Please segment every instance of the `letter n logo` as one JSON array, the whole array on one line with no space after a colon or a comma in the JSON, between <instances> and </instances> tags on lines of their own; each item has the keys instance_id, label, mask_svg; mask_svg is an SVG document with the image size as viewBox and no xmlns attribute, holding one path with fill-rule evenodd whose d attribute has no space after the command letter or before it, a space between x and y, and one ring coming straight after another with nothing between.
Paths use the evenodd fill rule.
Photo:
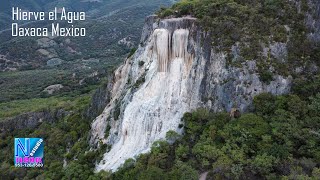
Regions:
<instances>
[{"instance_id":1,"label":"letter n logo","mask_svg":"<svg viewBox=\"0 0 320 180\"><path fill-rule=\"evenodd\" d=\"M29 157L30 151L30 139L28 138L15 138L15 156L18 157Z\"/></svg>"}]
</instances>

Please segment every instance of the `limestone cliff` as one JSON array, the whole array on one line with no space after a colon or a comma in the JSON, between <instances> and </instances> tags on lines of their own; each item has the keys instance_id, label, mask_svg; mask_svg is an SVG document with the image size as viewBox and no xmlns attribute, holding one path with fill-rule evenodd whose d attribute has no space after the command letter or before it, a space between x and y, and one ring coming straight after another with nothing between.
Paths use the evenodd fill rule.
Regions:
<instances>
[{"instance_id":1,"label":"limestone cliff","mask_svg":"<svg viewBox=\"0 0 320 180\"><path fill-rule=\"evenodd\" d=\"M140 46L132 57L128 58L125 63L115 71L111 93L111 100L101 115L96 118L92 124L91 138L90 140L93 145L98 145L102 143L112 144L111 150L104 155L103 161L97 165L97 170L116 170L127 159L148 151L154 141L164 138L168 130L182 131L178 127L184 113L202 107L217 111L229 110L233 107L239 108L242 112L249 108L254 96L263 92L270 92L274 94L282 94L290 92L291 76L285 77L274 74L273 80L269 83L264 83L260 80L255 61L245 61L240 68L227 65L226 60L227 53L216 51L211 45L210 35L199 26L196 19L189 17L165 19L160 19L155 16L149 16L146 21L143 31ZM233 51L235 57L237 52ZM105 132L110 133L105 136Z\"/></svg>"},{"instance_id":2,"label":"limestone cliff","mask_svg":"<svg viewBox=\"0 0 320 180\"><path fill-rule=\"evenodd\" d=\"M5 119L0 121L0 133L7 132L11 132L15 130L30 129L35 129L44 122L49 123L53 123L60 119L61 119L71 113L61 109L57 109L53 111L47 110L41 110L43 111L25 113L14 117Z\"/></svg>"}]
</instances>

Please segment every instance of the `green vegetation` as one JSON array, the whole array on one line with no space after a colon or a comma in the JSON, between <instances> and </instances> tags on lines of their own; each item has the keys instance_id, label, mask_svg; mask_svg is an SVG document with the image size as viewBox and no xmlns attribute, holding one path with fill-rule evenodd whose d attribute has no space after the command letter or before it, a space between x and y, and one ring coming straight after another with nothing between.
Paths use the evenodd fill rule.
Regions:
<instances>
[{"instance_id":1,"label":"green vegetation","mask_svg":"<svg viewBox=\"0 0 320 180\"><path fill-rule=\"evenodd\" d=\"M211 32L212 45L216 50L226 52L228 54L228 65L238 65L240 64L232 61L256 60L258 67L269 67L271 66L275 68L275 73L286 76L295 74L294 69L301 66L314 62L319 65L318 57L320 48L318 44L307 39L308 33L313 33L313 31L305 26L306 13L311 11L311 7L307 5L307 0L301 0L301 11L299 11L294 1L286 0L200 0L183 0L168 8L162 8L157 14L163 18L172 16L177 17L188 15L192 15L198 19L205 31ZM270 49L268 51L268 57L264 57L262 49L276 42L286 43L288 50L288 57L284 59L287 62L282 62L272 55ZM230 55L232 46L239 43L240 54L241 58L236 59ZM268 74L263 73L262 80L267 82L271 79ZM265 71L265 68L260 68L259 73ZM311 72L302 72L306 74Z\"/></svg>"},{"instance_id":2,"label":"green vegetation","mask_svg":"<svg viewBox=\"0 0 320 180\"><path fill-rule=\"evenodd\" d=\"M129 58L135 53L137 49L136 48L132 48L129 53L128 57L126 58Z\"/></svg>"},{"instance_id":3,"label":"green vegetation","mask_svg":"<svg viewBox=\"0 0 320 180\"><path fill-rule=\"evenodd\" d=\"M114 120L118 120L121 113L121 101L117 101L116 104L116 105L114 109L113 116Z\"/></svg>"},{"instance_id":4,"label":"green vegetation","mask_svg":"<svg viewBox=\"0 0 320 180\"><path fill-rule=\"evenodd\" d=\"M98 87L104 81L108 73L118 66L128 54L132 56L136 49L131 47L138 44L145 17L149 15L161 5L168 5L172 3L168 0L152 0L148 1L142 0L127 1L117 0L113 1L77 2L73 0L66 0L62 2L55 0L45 0L38 2L32 0L31 3L15 2L9 2L23 9L47 11L52 9L57 6L64 6L68 9L74 11L90 11L90 17L88 16L86 20L75 24L75 26L83 27L87 27L87 37L58 37L52 38L47 42L40 37L12 37L10 31L0 31L0 54L6 56L0 62L0 102L1 106L0 113L0 118L18 115L19 110L22 113L49 107L55 108L57 101L68 101L84 94L87 94ZM51 95L42 91L47 87L56 84L61 84L65 87ZM53 57L62 58L62 64L52 67L47 67L47 61ZM38 27L51 26L51 22L45 21L39 22L30 22L29 26ZM11 12L11 7L7 7L8 12L1 12L0 16L4 18L3 21L10 20ZM130 46L117 43L124 38L128 38ZM10 72L1 72L7 68L15 69L18 71ZM50 54L48 55L39 53L39 49ZM69 26L61 21L60 26ZM21 107L20 102L29 107ZM12 23L6 22L10 27ZM93 76L97 71L99 75ZM2 112L2 110L8 111L10 112ZM5 28L2 25L0 29Z\"/></svg>"},{"instance_id":5,"label":"green vegetation","mask_svg":"<svg viewBox=\"0 0 320 180\"><path fill-rule=\"evenodd\" d=\"M43 99L39 98L39 99L19 100L9 102L5 103L0 103L0 119L11 117L24 113L29 112L34 112L39 111L50 108L56 108L63 107L69 103L71 103L71 101L67 101L67 99L65 98L51 98Z\"/></svg>"},{"instance_id":6,"label":"green vegetation","mask_svg":"<svg viewBox=\"0 0 320 180\"><path fill-rule=\"evenodd\" d=\"M103 145L95 151L89 151L88 136L91 120L87 119L82 115L89 101L88 97L81 98L73 103L70 108L73 113L53 124L44 123L35 130L23 130L11 132L7 132L1 136L0 147L2 152L0 156L3 162L0 168L1 173L0 177L6 177L10 179L26 177L29 179L36 178L65 179L122 179L198 179L200 173L209 172L208 177L214 179L245 179L249 177L256 179L293 179L297 176L301 179L318 179L320 170L320 94L316 93L307 98L304 94L295 94L279 96L264 93L254 97L254 111L243 114L239 119L231 119L228 113L211 113L205 109L199 109L191 113L186 113L181 120L185 132L181 135L173 131L168 132L165 140L154 142L150 153L140 155L136 160L130 159L115 173L103 172L93 173L95 163L101 160L102 154L109 150L111 146ZM45 169L33 169L13 168L12 153L13 139L17 136L44 137L46 144ZM67 166L63 168L63 160L67 160ZM297 86L295 91L300 92L302 87ZM110 126L108 126L105 135L109 134Z\"/></svg>"},{"instance_id":7,"label":"green vegetation","mask_svg":"<svg viewBox=\"0 0 320 180\"><path fill-rule=\"evenodd\" d=\"M40 70L32 70L17 72L4 72L0 73L0 119L3 119L19 115L23 113L41 111L47 109L55 109L59 108L68 109L72 108L78 100L84 97L89 97L88 95L99 86L100 82L105 80L105 78L99 78L105 73L101 73L95 77L88 77L86 76L89 72L78 73L76 77L73 77L72 73L68 70L46 69ZM44 91L45 88L54 84L62 84L63 88L51 95ZM79 84L80 79L84 79L82 85Z\"/></svg>"},{"instance_id":8,"label":"green vegetation","mask_svg":"<svg viewBox=\"0 0 320 180\"><path fill-rule=\"evenodd\" d=\"M42 98L38 98L23 100L17 100L4 103L0 103L0 120L3 119L16 116L24 113L31 112L39 112L43 110L53 110L58 109L71 110L74 108L79 106L79 102L82 101L88 103L89 103L90 96L87 94L85 94L75 98L69 97L58 97Z\"/></svg>"},{"instance_id":9,"label":"green vegetation","mask_svg":"<svg viewBox=\"0 0 320 180\"><path fill-rule=\"evenodd\" d=\"M109 135L111 127L109 124L108 124L105 131L105 139L107 139Z\"/></svg>"},{"instance_id":10,"label":"green vegetation","mask_svg":"<svg viewBox=\"0 0 320 180\"><path fill-rule=\"evenodd\" d=\"M23 179L33 179L37 178L42 179L46 178L53 179L69 179L73 178L82 179L88 179L89 177L95 179L101 179L100 174L94 174L93 171L95 162L101 159L101 155L107 150L102 148L95 151L88 151L89 149L87 138L89 134L91 119L86 119L81 112L84 112L91 98L85 97L76 100L71 108L71 113L63 119L60 119L57 123L51 124L44 122L38 128L34 130L27 129L23 130L16 130L12 132L3 132L1 135L0 145L1 151L0 158L2 159L0 169L0 179L16 179L14 178ZM44 138L45 146L45 167L40 169L13 168L13 153L14 153L12 149L14 141L14 137L40 137ZM67 163L67 167L63 168L64 159Z\"/></svg>"},{"instance_id":11,"label":"green vegetation","mask_svg":"<svg viewBox=\"0 0 320 180\"><path fill-rule=\"evenodd\" d=\"M13 72L0 72L0 103L9 101L27 99L49 97L47 93L43 92L44 89L49 86L55 84L62 84L64 87L58 92L53 94L53 96L64 96L75 97L84 94L88 93L93 90L97 88L101 81L100 77L106 74L102 72L96 77L89 77L86 75L93 72L90 70L79 72L75 72L76 76L77 77L73 77L72 72L68 70L46 69L40 69L38 70L33 70ZM85 78L83 85L79 85L79 81Z\"/></svg>"},{"instance_id":12,"label":"green vegetation","mask_svg":"<svg viewBox=\"0 0 320 180\"><path fill-rule=\"evenodd\" d=\"M298 77L294 79L292 90L294 93L299 94L301 95L303 99L308 99L308 97L313 96L315 96L318 92L319 94L320 84L320 75L318 74L316 75L312 75L305 77Z\"/></svg>"},{"instance_id":13,"label":"green vegetation","mask_svg":"<svg viewBox=\"0 0 320 180\"><path fill-rule=\"evenodd\" d=\"M54 84L61 84L63 79L65 82L71 74L64 71L54 70L35 70L33 71L12 72L4 73L0 73L0 94L1 94L0 98L0 102L7 102L11 100L24 99L28 99L36 97L40 97L40 93L48 86Z\"/></svg>"},{"instance_id":14,"label":"green vegetation","mask_svg":"<svg viewBox=\"0 0 320 180\"><path fill-rule=\"evenodd\" d=\"M255 110L251 113L244 114L238 119L231 119L228 113L221 113L213 114L204 109L200 109L191 113L186 113L182 119L184 123L185 133L181 136L171 131L167 133L166 141L158 141L154 143L150 153L141 155L135 160L127 160L119 171L111 175L111 179L198 179L199 173L208 172L208 179L246 179L250 177L253 179L292 179L299 177L298 179L319 179L320 161L320 94L310 98L305 101L296 95L276 96L269 94L262 94L254 98Z\"/></svg>"},{"instance_id":15,"label":"green vegetation","mask_svg":"<svg viewBox=\"0 0 320 180\"><path fill-rule=\"evenodd\" d=\"M262 71L260 74L260 79L261 81L266 83L269 84L271 80L272 82L273 78L273 73L269 71Z\"/></svg>"},{"instance_id":16,"label":"green vegetation","mask_svg":"<svg viewBox=\"0 0 320 180\"><path fill-rule=\"evenodd\" d=\"M18 58L25 59L32 59L39 58L36 53L29 53L35 51L39 48L37 43L34 37L27 37L23 38L17 38L3 43L2 41L1 46L1 48L0 48L2 52L12 52L10 55L11 58L20 59Z\"/></svg>"},{"instance_id":17,"label":"green vegetation","mask_svg":"<svg viewBox=\"0 0 320 180\"><path fill-rule=\"evenodd\" d=\"M171 0L138 0L124 1L125 0L82 1L78 2L74 0L42 0L44 1L33 3L27 3L18 1L8 2L7 12L0 12L0 23L6 26L0 26L1 31L5 28L9 30L0 32L0 55L6 55L11 62L8 64L3 63L0 67L0 72L7 67L16 68L20 70L35 69L46 66L46 61L52 58L52 55L61 59L70 66L72 65L72 69L77 69L80 63L86 65L81 60L95 59L99 60L99 65L107 66L111 64L118 66L128 54L133 47L138 45L145 17L151 14L162 5L168 6L172 4ZM11 7L16 6L24 10L31 10L48 12L57 7L65 7L70 11L83 11L88 12L85 21L75 22L74 26L81 27L86 27L86 37L56 37L51 40L49 45L43 46L36 41L43 37L20 37L16 38L11 36ZM37 22L29 22L30 27L51 27L51 21L39 21ZM45 50L51 52L50 56L39 53L39 49ZM71 25L64 22L60 22L60 26L67 27ZM125 38L128 43L118 43Z\"/></svg>"},{"instance_id":18,"label":"green vegetation","mask_svg":"<svg viewBox=\"0 0 320 180\"><path fill-rule=\"evenodd\" d=\"M139 67L141 67L146 63L144 61L139 61Z\"/></svg>"},{"instance_id":19,"label":"green vegetation","mask_svg":"<svg viewBox=\"0 0 320 180\"><path fill-rule=\"evenodd\" d=\"M144 73L144 75L143 73L135 83L133 86L134 89L139 88L141 84L142 84L146 81L145 80L146 73Z\"/></svg>"}]
</instances>

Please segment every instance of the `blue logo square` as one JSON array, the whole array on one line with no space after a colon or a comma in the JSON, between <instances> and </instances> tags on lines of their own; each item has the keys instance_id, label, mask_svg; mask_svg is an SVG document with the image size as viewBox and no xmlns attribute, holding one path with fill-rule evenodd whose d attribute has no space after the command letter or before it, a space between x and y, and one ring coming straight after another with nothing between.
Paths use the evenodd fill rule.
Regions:
<instances>
[{"instance_id":1,"label":"blue logo square","mask_svg":"<svg viewBox=\"0 0 320 180\"><path fill-rule=\"evenodd\" d=\"M14 161L15 167L43 167L44 146L44 143L42 138L15 138L14 143Z\"/></svg>"}]
</instances>

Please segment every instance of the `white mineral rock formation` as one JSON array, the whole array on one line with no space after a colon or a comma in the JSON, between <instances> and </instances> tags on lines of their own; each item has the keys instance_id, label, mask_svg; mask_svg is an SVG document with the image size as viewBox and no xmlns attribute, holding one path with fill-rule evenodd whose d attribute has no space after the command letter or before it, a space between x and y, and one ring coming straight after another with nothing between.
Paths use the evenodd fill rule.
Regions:
<instances>
[{"instance_id":1,"label":"white mineral rock formation","mask_svg":"<svg viewBox=\"0 0 320 180\"><path fill-rule=\"evenodd\" d=\"M149 151L153 142L165 138L166 133L170 130L181 131L178 127L184 113L200 107L206 107L215 111L230 110L235 103L242 111L250 105L253 95L263 92L271 92L275 94L287 93L290 85L290 79L286 79L280 76L276 76L274 81L267 85L259 81L254 61L249 61L243 64L243 68L226 67L225 53L221 52L215 52L210 45L206 45L209 36L196 25L196 20L188 17L162 20L158 21L155 17L149 17L144 28L141 45L133 57L126 60L125 64L118 68L115 73L111 93L111 101L102 114L93 121L91 135L91 145L98 145L102 143L107 143L112 145L111 151L105 153L102 161L96 166L96 170L110 170L114 171L129 158L133 158L138 155ZM105 140L105 132L107 125L112 126L109 135Z\"/></svg>"}]
</instances>

